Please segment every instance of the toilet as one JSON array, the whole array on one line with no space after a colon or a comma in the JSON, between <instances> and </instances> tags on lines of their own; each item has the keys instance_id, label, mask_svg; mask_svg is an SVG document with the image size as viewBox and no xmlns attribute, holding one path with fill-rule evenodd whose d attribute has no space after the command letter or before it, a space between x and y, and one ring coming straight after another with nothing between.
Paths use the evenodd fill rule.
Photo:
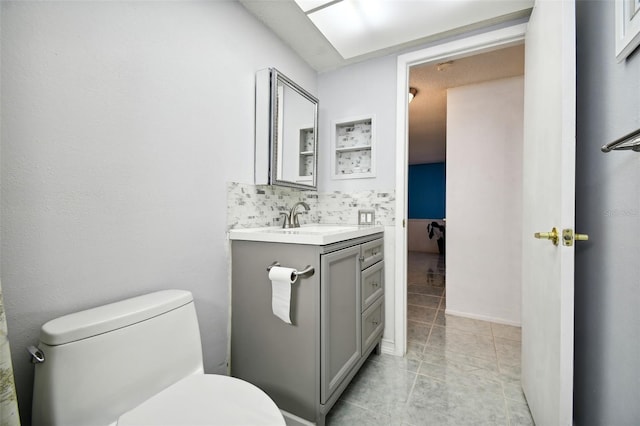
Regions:
<instances>
[{"instance_id":1,"label":"toilet","mask_svg":"<svg viewBox=\"0 0 640 426\"><path fill-rule=\"evenodd\" d=\"M285 421L279 409L266 393L248 382L222 375L204 374L200 334L192 295L187 290L165 290L133 298L64 316L48 322L42 326L38 347L29 349L34 358L35 368L32 420L33 425L85 426L90 425L144 426L181 425L285 425Z\"/></svg>"}]
</instances>

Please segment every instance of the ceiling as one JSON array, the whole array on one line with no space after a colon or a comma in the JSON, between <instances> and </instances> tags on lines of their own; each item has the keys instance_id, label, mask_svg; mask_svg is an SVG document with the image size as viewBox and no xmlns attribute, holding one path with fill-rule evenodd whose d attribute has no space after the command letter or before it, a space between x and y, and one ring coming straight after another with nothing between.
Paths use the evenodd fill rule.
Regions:
<instances>
[{"instance_id":1,"label":"ceiling","mask_svg":"<svg viewBox=\"0 0 640 426\"><path fill-rule=\"evenodd\" d=\"M248 11L257 17L318 72L324 72L367 59L405 50L431 41L512 20L527 17L533 5L533 0L318 0L297 0L301 6L294 0L238 0Z\"/></svg>"},{"instance_id":2,"label":"ceiling","mask_svg":"<svg viewBox=\"0 0 640 426\"><path fill-rule=\"evenodd\" d=\"M400 52L437 40L504 22L529 17L534 0L237 0L250 12L264 23L314 69L321 73L372 58ZM415 164L444 161L446 141L446 89L523 74L524 62L523 46L516 46L471 57L458 59L445 69L438 71L436 63L412 67L410 74L410 86L418 89L418 94L409 107L409 164Z\"/></svg>"},{"instance_id":3,"label":"ceiling","mask_svg":"<svg viewBox=\"0 0 640 426\"><path fill-rule=\"evenodd\" d=\"M409 164L419 164L445 161L446 143L446 129L447 89L499 79L523 75L524 71L524 44L510 47L460 59L445 64L428 64L415 66L410 69L409 86L417 89L418 93L409 105Z\"/></svg>"}]
</instances>

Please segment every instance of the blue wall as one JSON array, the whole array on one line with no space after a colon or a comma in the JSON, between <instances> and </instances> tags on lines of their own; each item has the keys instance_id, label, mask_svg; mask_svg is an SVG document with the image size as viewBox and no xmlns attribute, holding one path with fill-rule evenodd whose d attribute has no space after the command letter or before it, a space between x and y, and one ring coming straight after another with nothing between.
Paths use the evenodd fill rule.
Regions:
<instances>
[{"instance_id":1,"label":"blue wall","mask_svg":"<svg viewBox=\"0 0 640 426\"><path fill-rule=\"evenodd\" d=\"M446 191L445 162L436 163L413 165L409 165L408 176L408 208L409 218L414 219L440 219L445 217L445 197Z\"/></svg>"}]
</instances>

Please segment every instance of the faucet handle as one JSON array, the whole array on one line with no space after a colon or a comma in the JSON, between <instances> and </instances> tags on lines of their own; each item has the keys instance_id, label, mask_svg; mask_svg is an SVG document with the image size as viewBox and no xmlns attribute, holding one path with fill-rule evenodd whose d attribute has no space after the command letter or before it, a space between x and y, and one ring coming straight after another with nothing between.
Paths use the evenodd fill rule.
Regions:
<instances>
[{"instance_id":1,"label":"faucet handle","mask_svg":"<svg viewBox=\"0 0 640 426\"><path fill-rule=\"evenodd\" d=\"M287 224L289 223L289 214L285 212L280 212L279 214L282 216L284 216L283 221L282 227L283 229L287 228Z\"/></svg>"}]
</instances>

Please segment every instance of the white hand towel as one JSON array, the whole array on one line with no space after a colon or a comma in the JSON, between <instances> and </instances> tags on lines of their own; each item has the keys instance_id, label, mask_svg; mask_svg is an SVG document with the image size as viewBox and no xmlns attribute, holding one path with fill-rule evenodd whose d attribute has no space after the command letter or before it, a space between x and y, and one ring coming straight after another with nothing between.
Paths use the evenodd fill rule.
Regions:
<instances>
[{"instance_id":1,"label":"white hand towel","mask_svg":"<svg viewBox=\"0 0 640 426\"><path fill-rule=\"evenodd\" d=\"M288 324L292 324L290 316L291 284L295 281L296 277L294 273L296 269L274 266L273 266L269 273L269 278L272 282L272 310L275 315Z\"/></svg>"}]
</instances>

